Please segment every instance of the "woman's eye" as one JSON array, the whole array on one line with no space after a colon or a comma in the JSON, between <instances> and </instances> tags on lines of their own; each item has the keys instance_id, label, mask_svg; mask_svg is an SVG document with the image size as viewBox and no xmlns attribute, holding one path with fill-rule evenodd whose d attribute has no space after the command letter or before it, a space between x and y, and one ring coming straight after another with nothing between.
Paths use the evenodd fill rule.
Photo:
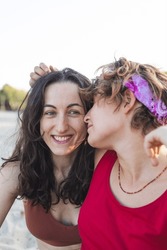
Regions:
<instances>
[{"instance_id":1,"label":"woman's eye","mask_svg":"<svg viewBox=\"0 0 167 250\"><path fill-rule=\"evenodd\" d=\"M68 111L68 114L72 116L76 116L81 114L80 111L76 110L72 110Z\"/></svg>"},{"instance_id":2,"label":"woman's eye","mask_svg":"<svg viewBox=\"0 0 167 250\"><path fill-rule=\"evenodd\" d=\"M52 116L57 114L56 113L55 111L46 111L45 110L44 115L48 116Z\"/></svg>"}]
</instances>

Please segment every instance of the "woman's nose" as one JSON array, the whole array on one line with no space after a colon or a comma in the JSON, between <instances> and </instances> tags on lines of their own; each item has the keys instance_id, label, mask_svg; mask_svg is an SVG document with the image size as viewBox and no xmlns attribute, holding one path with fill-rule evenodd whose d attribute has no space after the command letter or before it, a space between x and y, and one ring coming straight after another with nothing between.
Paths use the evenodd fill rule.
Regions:
<instances>
[{"instance_id":1,"label":"woman's nose","mask_svg":"<svg viewBox=\"0 0 167 250\"><path fill-rule=\"evenodd\" d=\"M56 128L59 133L62 133L68 130L69 125L68 124L68 119L64 116L59 116L58 118L57 116L56 123Z\"/></svg>"},{"instance_id":2,"label":"woman's nose","mask_svg":"<svg viewBox=\"0 0 167 250\"><path fill-rule=\"evenodd\" d=\"M85 115L84 120L85 121L83 122L88 123L89 119L90 119L89 116L89 112Z\"/></svg>"}]
</instances>

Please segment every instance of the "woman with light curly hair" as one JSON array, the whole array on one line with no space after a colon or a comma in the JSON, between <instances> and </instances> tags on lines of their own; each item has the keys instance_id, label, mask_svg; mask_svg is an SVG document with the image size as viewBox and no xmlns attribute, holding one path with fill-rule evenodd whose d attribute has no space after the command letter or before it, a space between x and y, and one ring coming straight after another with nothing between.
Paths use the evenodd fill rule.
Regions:
<instances>
[{"instance_id":1,"label":"woman with light curly hair","mask_svg":"<svg viewBox=\"0 0 167 250\"><path fill-rule=\"evenodd\" d=\"M88 194L80 211L79 220L79 229L82 240L82 250L92 249L93 250L124 250L146 250L167 250L167 170L166 147L160 145L157 167L152 165L149 155L145 152L144 143L145 136L150 132L167 124L167 75L151 65L136 63L123 58L119 60L107 65L101 67L101 74L95 79L90 91L85 93L88 98L93 96L94 100L94 105L88 112L85 117L85 121L88 129L88 141L90 145L98 149L96 157L98 162L91 183Z\"/></svg>"}]
</instances>

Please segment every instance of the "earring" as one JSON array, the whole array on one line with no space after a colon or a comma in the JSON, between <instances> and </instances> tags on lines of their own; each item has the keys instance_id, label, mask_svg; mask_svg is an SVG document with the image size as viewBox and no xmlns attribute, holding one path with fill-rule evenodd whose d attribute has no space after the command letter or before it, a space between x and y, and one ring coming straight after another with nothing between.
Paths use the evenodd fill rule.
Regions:
<instances>
[{"instance_id":1,"label":"earring","mask_svg":"<svg viewBox=\"0 0 167 250\"><path fill-rule=\"evenodd\" d=\"M85 138L84 145L87 145L87 140Z\"/></svg>"}]
</instances>

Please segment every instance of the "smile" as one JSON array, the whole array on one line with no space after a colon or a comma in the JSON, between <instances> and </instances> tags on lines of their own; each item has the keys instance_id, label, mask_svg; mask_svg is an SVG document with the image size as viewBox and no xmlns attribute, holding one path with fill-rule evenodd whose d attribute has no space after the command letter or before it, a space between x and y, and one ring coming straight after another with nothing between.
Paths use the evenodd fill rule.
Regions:
<instances>
[{"instance_id":1,"label":"smile","mask_svg":"<svg viewBox=\"0 0 167 250\"><path fill-rule=\"evenodd\" d=\"M68 140L72 137L70 136L52 136L54 139L55 140L58 142L65 142L70 141Z\"/></svg>"}]
</instances>

